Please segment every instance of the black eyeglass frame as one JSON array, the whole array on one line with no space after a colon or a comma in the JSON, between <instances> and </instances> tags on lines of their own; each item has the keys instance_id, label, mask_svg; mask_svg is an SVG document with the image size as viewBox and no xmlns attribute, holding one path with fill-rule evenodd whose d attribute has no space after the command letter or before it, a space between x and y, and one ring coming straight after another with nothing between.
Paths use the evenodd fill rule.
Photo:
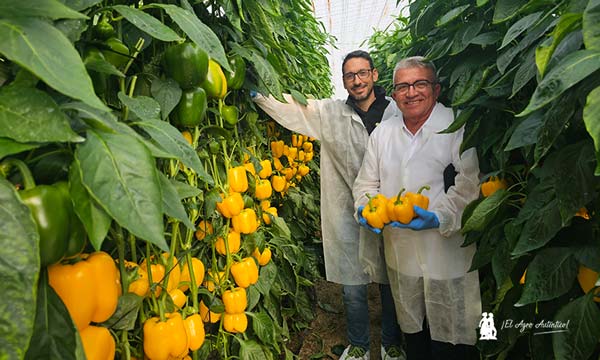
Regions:
<instances>
[{"instance_id":1,"label":"black eyeglass frame","mask_svg":"<svg viewBox=\"0 0 600 360\"><path fill-rule=\"evenodd\" d=\"M393 85L394 92L405 93L407 93L410 88L411 87L412 87L417 91L421 91L425 90L427 86L431 86L432 87L437 84L437 82L433 82L429 80L425 79L421 79L411 83L397 83ZM402 86L402 89L397 87ZM422 90L417 88L422 87Z\"/></svg>"},{"instance_id":2,"label":"black eyeglass frame","mask_svg":"<svg viewBox=\"0 0 600 360\"><path fill-rule=\"evenodd\" d=\"M357 72L347 72L342 75L342 79L345 81L349 82L354 81L354 80L357 75L360 80L366 80L372 74L373 68L369 68L371 69L362 69Z\"/></svg>"}]
</instances>

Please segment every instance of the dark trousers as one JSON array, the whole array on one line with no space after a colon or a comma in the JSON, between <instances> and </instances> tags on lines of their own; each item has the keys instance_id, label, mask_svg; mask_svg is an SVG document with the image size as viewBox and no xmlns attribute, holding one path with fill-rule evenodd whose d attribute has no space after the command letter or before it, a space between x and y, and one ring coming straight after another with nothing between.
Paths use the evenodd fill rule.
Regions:
<instances>
[{"instance_id":1,"label":"dark trousers","mask_svg":"<svg viewBox=\"0 0 600 360\"><path fill-rule=\"evenodd\" d=\"M448 343L431 340L429 329L425 323L422 331L414 334L404 334L406 347L407 360L462 360L477 359L476 350L474 346L459 344L455 345Z\"/></svg>"}]
</instances>

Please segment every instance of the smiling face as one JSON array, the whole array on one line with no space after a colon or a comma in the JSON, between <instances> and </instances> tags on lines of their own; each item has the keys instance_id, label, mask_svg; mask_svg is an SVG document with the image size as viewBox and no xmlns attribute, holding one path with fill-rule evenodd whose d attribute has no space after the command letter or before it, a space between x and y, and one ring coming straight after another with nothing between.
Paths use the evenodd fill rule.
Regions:
<instances>
[{"instance_id":1,"label":"smiling face","mask_svg":"<svg viewBox=\"0 0 600 360\"><path fill-rule=\"evenodd\" d=\"M349 74L353 73L355 74L353 79L343 79L344 88L348 91L348 93L356 102L360 106L361 103L369 103L375 100L375 96L373 91L374 83L378 78L378 74L376 69L372 69L368 60L360 57L356 57L348 60L344 65L343 74ZM368 70L368 74L361 79L357 74L362 70Z\"/></svg>"},{"instance_id":2,"label":"smiling face","mask_svg":"<svg viewBox=\"0 0 600 360\"><path fill-rule=\"evenodd\" d=\"M401 68L397 70L394 76L394 84L398 84L402 83L413 84L420 80L428 80L431 84L423 89L419 90L413 86L409 86L406 92L396 91L392 92L392 97L401 111L405 122L408 128L412 131L413 129L417 130L427 120L435 105L440 92L440 85L435 82L435 75L430 69L421 67L412 67L408 68Z\"/></svg>"}]
</instances>

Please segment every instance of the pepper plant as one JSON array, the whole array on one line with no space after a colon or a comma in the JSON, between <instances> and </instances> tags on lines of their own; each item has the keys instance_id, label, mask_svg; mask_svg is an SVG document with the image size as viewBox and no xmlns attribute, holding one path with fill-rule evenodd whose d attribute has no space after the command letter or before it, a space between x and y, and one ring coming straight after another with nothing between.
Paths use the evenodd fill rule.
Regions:
<instances>
[{"instance_id":1,"label":"pepper plant","mask_svg":"<svg viewBox=\"0 0 600 360\"><path fill-rule=\"evenodd\" d=\"M292 135L260 115L247 94L251 88L279 98L287 91L302 101L308 95L324 97L331 93L324 47L330 40L312 16L309 0L235 2L226 0L204 1L50 0L22 1L12 0L0 2L0 252L0 276L4 298L0 311L0 358L145 358L293 358L292 351L285 346L294 333L306 327L311 319L311 280L319 275L317 258L310 248L318 237L318 180L312 144L304 149L273 156L269 144ZM85 249L67 254L68 238L53 239L60 249L49 243L34 210L23 202L24 194L47 186L60 186L63 206L53 201L56 212L74 210L59 220L61 224L83 224ZM90 300L89 283L111 284L111 315L73 321L73 303L81 310L105 299L102 291ZM118 269L118 287L110 271L93 272L96 280L69 284L75 268L90 271L87 259L108 259L108 267ZM245 308L228 312L226 296L235 289L247 295ZM239 262L255 265L239 272L253 275L245 288L236 285ZM283 176L283 186L276 191L257 190L259 180L271 182ZM289 221L298 215L290 204L303 200L303 221ZM60 229L72 236L75 230ZM117 292L119 304L112 303Z\"/></svg>"},{"instance_id":2,"label":"pepper plant","mask_svg":"<svg viewBox=\"0 0 600 360\"><path fill-rule=\"evenodd\" d=\"M485 358L506 359L579 359L597 358L600 333L600 312L593 292L600 268L600 255L598 219L600 180L600 135L598 131L600 94L600 2L596 0L513 0L441 1L419 0L410 2L409 21L400 20L396 31L376 38L372 45L388 44L388 54L376 53L377 66L391 68L396 61L405 56L422 55L432 60L437 66L443 90L440 101L455 109L456 120L446 131L450 133L464 125L466 134L461 149L476 147L486 195L489 180L498 181L493 193L470 204L462 217L466 244L476 243L478 248L470 269L479 271L484 311L494 313L498 341L480 341L478 346ZM409 35L409 43L396 41L398 33ZM521 321L534 325L524 329L514 326ZM552 321L559 329L547 327Z\"/></svg>"}]
</instances>

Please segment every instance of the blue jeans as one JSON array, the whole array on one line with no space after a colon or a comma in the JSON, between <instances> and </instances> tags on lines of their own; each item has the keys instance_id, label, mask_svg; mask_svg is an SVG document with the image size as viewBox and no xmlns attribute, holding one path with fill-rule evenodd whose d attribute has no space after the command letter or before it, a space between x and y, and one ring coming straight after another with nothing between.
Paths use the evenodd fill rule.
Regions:
<instances>
[{"instance_id":1,"label":"blue jeans","mask_svg":"<svg viewBox=\"0 0 600 360\"><path fill-rule=\"evenodd\" d=\"M344 285L342 289L343 291L343 298L346 316L347 330L348 339L351 345L360 347L366 350L370 348L368 299L367 292L367 285ZM385 284L379 284L382 308L381 311L381 328L382 334L381 339L382 345L386 348L391 345L395 345L400 346L402 342L402 334L397 321L394 303L391 292L390 286Z\"/></svg>"}]
</instances>

